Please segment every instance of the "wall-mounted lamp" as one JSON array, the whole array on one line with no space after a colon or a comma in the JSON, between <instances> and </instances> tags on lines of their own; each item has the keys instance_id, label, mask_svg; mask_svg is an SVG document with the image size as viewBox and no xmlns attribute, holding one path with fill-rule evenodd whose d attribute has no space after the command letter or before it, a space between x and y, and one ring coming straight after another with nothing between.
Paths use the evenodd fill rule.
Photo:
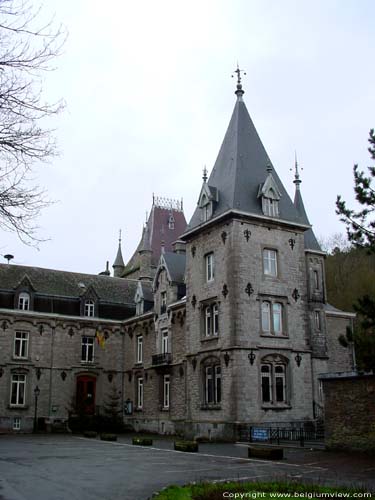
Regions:
<instances>
[{"instance_id":1,"label":"wall-mounted lamp","mask_svg":"<svg viewBox=\"0 0 375 500\"><path fill-rule=\"evenodd\" d=\"M248 358L251 366L252 364L253 366L256 356L253 350L254 349L251 349L249 355L248 353Z\"/></svg>"},{"instance_id":2,"label":"wall-mounted lamp","mask_svg":"<svg viewBox=\"0 0 375 500\"><path fill-rule=\"evenodd\" d=\"M295 355L295 360L297 364L298 368L301 365L302 357L300 354L301 353L297 353L296 357Z\"/></svg>"}]
</instances>

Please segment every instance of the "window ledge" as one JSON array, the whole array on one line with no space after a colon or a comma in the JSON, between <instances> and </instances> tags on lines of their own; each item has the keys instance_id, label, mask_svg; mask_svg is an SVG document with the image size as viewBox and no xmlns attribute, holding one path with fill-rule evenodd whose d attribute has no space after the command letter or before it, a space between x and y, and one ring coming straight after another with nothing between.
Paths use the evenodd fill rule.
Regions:
<instances>
[{"instance_id":1,"label":"window ledge","mask_svg":"<svg viewBox=\"0 0 375 500\"><path fill-rule=\"evenodd\" d=\"M219 338L219 336L217 335L213 336L215 335L209 335L211 336L206 336L201 338L201 342L209 342L214 340L218 340Z\"/></svg>"},{"instance_id":2,"label":"window ledge","mask_svg":"<svg viewBox=\"0 0 375 500\"><path fill-rule=\"evenodd\" d=\"M29 405L8 405L8 409L11 410L27 410L29 409Z\"/></svg>"},{"instance_id":3,"label":"window ledge","mask_svg":"<svg viewBox=\"0 0 375 500\"><path fill-rule=\"evenodd\" d=\"M136 413L143 412L143 408L134 408L134 412Z\"/></svg>"},{"instance_id":4,"label":"window ledge","mask_svg":"<svg viewBox=\"0 0 375 500\"><path fill-rule=\"evenodd\" d=\"M261 335L259 336L263 337L279 339L289 339L289 335L286 333L276 334L270 333L266 333L264 332L259 334Z\"/></svg>"},{"instance_id":5,"label":"window ledge","mask_svg":"<svg viewBox=\"0 0 375 500\"><path fill-rule=\"evenodd\" d=\"M143 362L135 362L134 365L136 368L141 368L143 366Z\"/></svg>"},{"instance_id":6,"label":"window ledge","mask_svg":"<svg viewBox=\"0 0 375 500\"><path fill-rule=\"evenodd\" d=\"M81 365L86 365L91 366L95 365L95 361L87 361L81 360Z\"/></svg>"},{"instance_id":7,"label":"window ledge","mask_svg":"<svg viewBox=\"0 0 375 500\"><path fill-rule=\"evenodd\" d=\"M23 357L13 356L12 359L13 361L20 362L25 362L30 361L30 358L28 357Z\"/></svg>"},{"instance_id":8,"label":"window ledge","mask_svg":"<svg viewBox=\"0 0 375 500\"><path fill-rule=\"evenodd\" d=\"M219 410L221 410L221 405L219 404L203 404L205 405L201 405L200 409L204 411Z\"/></svg>"},{"instance_id":9,"label":"window ledge","mask_svg":"<svg viewBox=\"0 0 375 500\"><path fill-rule=\"evenodd\" d=\"M271 404L262 404L262 409L264 410L268 410L279 411L291 409L292 407L289 403L285 403L275 404L269 403Z\"/></svg>"},{"instance_id":10,"label":"window ledge","mask_svg":"<svg viewBox=\"0 0 375 500\"><path fill-rule=\"evenodd\" d=\"M162 412L170 412L170 407L161 407L160 410Z\"/></svg>"}]
</instances>

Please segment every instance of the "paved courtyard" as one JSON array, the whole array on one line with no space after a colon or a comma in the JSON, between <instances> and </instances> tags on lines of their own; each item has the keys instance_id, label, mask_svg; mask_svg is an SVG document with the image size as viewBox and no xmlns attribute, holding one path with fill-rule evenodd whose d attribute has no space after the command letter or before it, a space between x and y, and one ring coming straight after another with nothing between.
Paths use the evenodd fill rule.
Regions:
<instances>
[{"instance_id":1,"label":"paved courtyard","mask_svg":"<svg viewBox=\"0 0 375 500\"><path fill-rule=\"evenodd\" d=\"M153 448L132 446L130 437L121 437L117 444L75 436L55 435L30 435L4 436L0 438L0 500L146 500L156 491L170 484L184 484L191 481L232 479L267 480L273 477L349 485L356 487L364 487L369 491L375 491L375 460L311 450L287 449L284 461L247 460L247 447L243 445L225 444L201 444L199 454L174 452L172 440L155 439Z\"/></svg>"}]
</instances>

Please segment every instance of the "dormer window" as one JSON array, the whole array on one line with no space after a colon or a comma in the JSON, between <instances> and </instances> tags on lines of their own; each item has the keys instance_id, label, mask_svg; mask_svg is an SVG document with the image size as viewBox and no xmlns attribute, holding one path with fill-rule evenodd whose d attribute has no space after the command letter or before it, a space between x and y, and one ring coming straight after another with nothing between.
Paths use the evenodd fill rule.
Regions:
<instances>
[{"instance_id":1,"label":"dormer window","mask_svg":"<svg viewBox=\"0 0 375 500\"><path fill-rule=\"evenodd\" d=\"M175 226L175 220L172 213L171 213L168 220L168 228L172 230L174 230Z\"/></svg>"},{"instance_id":2,"label":"dormer window","mask_svg":"<svg viewBox=\"0 0 375 500\"><path fill-rule=\"evenodd\" d=\"M270 198L264 197L263 196L262 203L263 214L271 217L278 217L279 213L278 200Z\"/></svg>"},{"instance_id":3,"label":"dormer window","mask_svg":"<svg viewBox=\"0 0 375 500\"><path fill-rule=\"evenodd\" d=\"M28 293L24 292L23 292L19 294L18 301L18 309L27 311L28 310L30 309L30 296Z\"/></svg>"},{"instance_id":4,"label":"dormer window","mask_svg":"<svg viewBox=\"0 0 375 500\"><path fill-rule=\"evenodd\" d=\"M258 198L261 198L262 207L263 215L271 217L279 217L279 202L281 195L275 180L272 174L272 168L270 165L267 169L268 174L264 183L259 186Z\"/></svg>"},{"instance_id":5,"label":"dormer window","mask_svg":"<svg viewBox=\"0 0 375 500\"><path fill-rule=\"evenodd\" d=\"M89 317L94 317L95 309L95 304L93 300L89 299L90 300L86 300L84 306L84 316Z\"/></svg>"},{"instance_id":6,"label":"dormer window","mask_svg":"<svg viewBox=\"0 0 375 500\"><path fill-rule=\"evenodd\" d=\"M206 222L212 217L214 208L214 204L218 201L218 192L216 188L208 186L208 184L204 183L200 194L198 202L198 206L201 211L201 218L202 222Z\"/></svg>"}]
</instances>

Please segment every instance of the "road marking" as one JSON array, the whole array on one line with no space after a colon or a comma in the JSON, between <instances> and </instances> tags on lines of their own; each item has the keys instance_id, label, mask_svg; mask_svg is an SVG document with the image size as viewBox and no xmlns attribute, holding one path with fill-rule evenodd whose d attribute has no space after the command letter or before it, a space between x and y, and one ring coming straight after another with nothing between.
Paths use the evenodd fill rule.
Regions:
<instances>
[{"instance_id":1,"label":"road marking","mask_svg":"<svg viewBox=\"0 0 375 500\"><path fill-rule=\"evenodd\" d=\"M222 455L217 455L205 453L198 452L197 454L189 454L189 458L204 457L212 458L217 459L238 460L245 461L251 463L261 463L267 465L275 465L275 464L287 467L306 467L306 464L299 464L287 463L278 461L255 459L251 458L251 459L243 457L237 457ZM135 448L139 450L150 451L150 450L157 451L172 453L182 454L186 455L186 452L163 448L159 448L147 446L134 445L126 443L122 443L105 441L96 441L95 444L105 444L119 446L129 447L136 451ZM92 444L95 441L82 437L74 436L76 439L80 439ZM310 467L317 470L327 470L326 468L315 466Z\"/></svg>"}]
</instances>

